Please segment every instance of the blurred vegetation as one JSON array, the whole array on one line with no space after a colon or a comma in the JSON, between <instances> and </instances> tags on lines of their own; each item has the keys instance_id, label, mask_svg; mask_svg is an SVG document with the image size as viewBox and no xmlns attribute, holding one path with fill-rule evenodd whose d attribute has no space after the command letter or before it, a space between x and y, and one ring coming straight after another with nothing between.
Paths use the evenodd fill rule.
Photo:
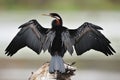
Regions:
<instances>
[{"instance_id":1,"label":"blurred vegetation","mask_svg":"<svg viewBox=\"0 0 120 80\"><path fill-rule=\"evenodd\" d=\"M120 10L120 0L0 0L0 10L31 10L35 9L50 10Z\"/></svg>"}]
</instances>

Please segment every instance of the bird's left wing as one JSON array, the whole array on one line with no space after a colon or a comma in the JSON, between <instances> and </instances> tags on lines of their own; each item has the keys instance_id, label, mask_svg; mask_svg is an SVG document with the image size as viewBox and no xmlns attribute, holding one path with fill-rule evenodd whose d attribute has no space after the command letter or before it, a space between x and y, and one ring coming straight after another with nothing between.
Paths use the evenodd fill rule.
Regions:
<instances>
[{"instance_id":1,"label":"bird's left wing","mask_svg":"<svg viewBox=\"0 0 120 80\"><path fill-rule=\"evenodd\" d=\"M5 51L7 52L5 54L9 55L7 56L12 56L14 54L20 49L26 46L30 48L38 54L41 52L43 44L46 34L49 29L45 28L44 28L35 20L30 20L30 21L20 26L19 28L21 28L21 29L14 38L8 46Z\"/></svg>"},{"instance_id":2,"label":"bird's left wing","mask_svg":"<svg viewBox=\"0 0 120 80\"><path fill-rule=\"evenodd\" d=\"M77 55L80 55L89 50L92 49L102 52L106 55L108 56L109 55L113 55L113 51L114 52L116 51L111 47L110 42L99 30L103 30L102 28L98 26L91 23L86 22L78 28L74 30L69 30L69 32L71 36L71 41L75 48Z\"/></svg>"}]
</instances>

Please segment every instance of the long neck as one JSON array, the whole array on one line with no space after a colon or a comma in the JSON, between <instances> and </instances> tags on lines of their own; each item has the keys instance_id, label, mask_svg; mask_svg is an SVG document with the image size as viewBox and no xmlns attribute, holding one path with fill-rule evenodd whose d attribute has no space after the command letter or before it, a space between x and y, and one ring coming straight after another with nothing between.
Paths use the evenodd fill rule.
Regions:
<instances>
[{"instance_id":1,"label":"long neck","mask_svg":"<svg viewBox=\"0 0 120 80\"><path fill-rule=\"evenodd\" d=\"M59 20L61 25L63 25L63 22L61 17L59 15Z\"/></svg>"},{"instance_id":2,"label":"long neck","mask_svg":"<svg viewBox=\"0 0 120 80\"><path fill-rule=\"evenodd\" d=\"M63 24L62 19L60 16L58 20L56 17L56 19L52 21L52 27L54 28L58 27L62 27Z\"/></svg>"}]
</instances>

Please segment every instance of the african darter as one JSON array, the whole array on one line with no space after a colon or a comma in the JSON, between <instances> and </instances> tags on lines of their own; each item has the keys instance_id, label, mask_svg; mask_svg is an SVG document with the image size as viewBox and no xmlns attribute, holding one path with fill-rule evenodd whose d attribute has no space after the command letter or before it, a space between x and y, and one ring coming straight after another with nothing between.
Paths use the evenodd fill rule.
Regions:
<instances>
[{"instance_id":1,"label":"african darter","mask_svg":"<svg viewBox=\"0 0 120 80\"><path fill-rule=\"evenodd\" d=\"M20 26L20 30L8 46L5 51L7 51L4 53L8 55L6 56L11 56L17 52L20 49L26 46L33 50L34 51L38 54L40 54L42 49L44 51L49 50L47 51L51 54L52 58L50 62L49 72L52 73L56 71L61 72L59 73L64 73L65 71L64 62L62 58L67 50L72 56L72 54L74 50L75 48L76 53L78 56L82 54L91 49L93 49L99 51L103 53L107 56L109 55L113 55L114 52L115 54L115 50L111 47L110 43L112 43L98 30L103 30L102 28L98 26L88 22L86 22L76 29L69 29L63 26L63 22L61 17L56 13L51 13L48 15L46 16L50 16L55 19L52 22L52 28L45 28L40 25L37 20L34 19ZM45 13L44 15L46 15ZM74 49L73 48L74 46Z\"/></svg>"}]
</instances>

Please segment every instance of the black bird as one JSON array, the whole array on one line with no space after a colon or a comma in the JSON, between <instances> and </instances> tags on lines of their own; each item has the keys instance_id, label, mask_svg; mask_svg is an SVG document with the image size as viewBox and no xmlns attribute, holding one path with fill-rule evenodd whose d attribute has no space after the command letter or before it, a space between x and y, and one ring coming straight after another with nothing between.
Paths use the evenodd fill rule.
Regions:
<instances>
[{"instance_id":1,"label":"black bird","mask_svg":"<svg viewBox=\"0 0 120 80\"><path fill-rule=\"evenodd\" d=\"M73 46L75 50L77 55L80 55L91 49L93 49L99 51L103 53L107 56L109 55L113 55L114 52L115 54L115 50L111 47L110 43L112 43L98 30L103 30L102 28L98 26L91 23L86 22L76 29L69 29L63 26L62 18L56 13L51 13L47 16L50 16L55 19L52 22L52 28L45 28L40 25L37 21L38 20L31 20L28 22L20 26L21 29L14 38L8 46L5 51L7 51L4 53L8 55L6 56L11 56L17 52L20 49L26 46L33 50L34 51L38 54L40 54L41 50L45 51L48 50L52 57L51 61L50 62L49 72L52 73L56 71L61 72L59 73L64 73L65 71L64 62L62 58L67 50L72 56L73 50ZM44 15L46 15L45 13Z\"/></svg>"}]
</instances>

